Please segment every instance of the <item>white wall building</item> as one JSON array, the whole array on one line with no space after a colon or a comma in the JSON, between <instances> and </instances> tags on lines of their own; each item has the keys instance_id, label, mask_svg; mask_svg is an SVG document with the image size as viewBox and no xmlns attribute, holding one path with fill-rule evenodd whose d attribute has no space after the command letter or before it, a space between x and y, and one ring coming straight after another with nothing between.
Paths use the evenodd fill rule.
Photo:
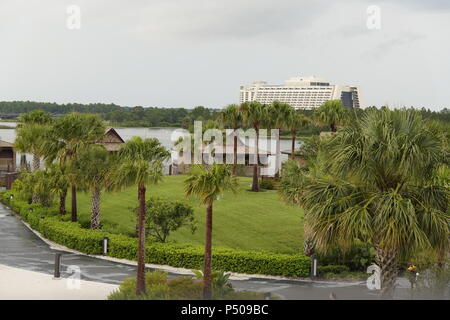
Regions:
<instances>
[{"instance_id":1,"label":"white wall building","mask_svg":"<svg viewBox=\"0 0 450 320\"><path fill-rule=\"evenodd\" d=\"M279 101L287 103L297 109L312 109L320 107L324 102L329 100L340 99L346 107L360 108L361 106L359 91L358 87L354 86L348 86L332 85L324 79L313 77L293 77L286 81L284 85L271 85L263 81L258 81L249 86L240 86L240 103L251 101L257 101L268 105L274 101Z\"/></svg>"}]
</instances>

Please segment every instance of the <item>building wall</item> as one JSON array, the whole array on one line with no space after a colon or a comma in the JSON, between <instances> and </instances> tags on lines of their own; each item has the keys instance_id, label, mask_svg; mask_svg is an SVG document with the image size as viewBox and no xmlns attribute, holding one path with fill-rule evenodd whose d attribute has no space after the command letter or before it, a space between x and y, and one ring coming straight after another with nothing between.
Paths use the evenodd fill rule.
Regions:
<instances>
[{"instance_id":1,"label":"building wall","mask_svg":"<svg viewBox=\"0 0 450 320\"><path fill-rule=\"evenodd\" d=\"M361 107L358 91L358 87L343 86L337 85L331 85L323 79L311 77L309 78L292 78L286 81L284 85L270 85L263 81L255 82L250 86L240 86L240 103L251 101L258 101L262 103L269 104L275 101L279 101L287 103L298 109L314 109L319 107L326 101L336 99L341 99L346 106L358 108Z\"/></svg>"},{"instance_id":2,"label":"building wall","mask_svg":"<svg viewBox=\"0 0 450 320\"><path fill-rule=\"evenodd\" d=\"M15 165L16 157L14 150L10 147L4 147L0 148L0 171L11 172L15 171L16 167Z\"/></svg>"}]
</instances>

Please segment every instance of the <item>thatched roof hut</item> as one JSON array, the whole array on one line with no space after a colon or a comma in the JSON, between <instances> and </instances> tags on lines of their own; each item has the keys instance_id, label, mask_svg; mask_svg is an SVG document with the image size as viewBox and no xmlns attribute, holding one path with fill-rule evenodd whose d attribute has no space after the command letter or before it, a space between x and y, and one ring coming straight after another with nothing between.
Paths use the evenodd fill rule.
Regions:
<instances>
[{"instance_id":1,"label":"thatched roof hut","mask_svg":"<svg viewBox=\"0 0 450 320\"><path fill-rule=\"evenodd\" d=\"M106 130L105 135L102 139L97 142L97 144L101 144L105 147L107 151L112 152L118 152L125 142L115 129L109 126Z\"/></svg>"}]
</instances>

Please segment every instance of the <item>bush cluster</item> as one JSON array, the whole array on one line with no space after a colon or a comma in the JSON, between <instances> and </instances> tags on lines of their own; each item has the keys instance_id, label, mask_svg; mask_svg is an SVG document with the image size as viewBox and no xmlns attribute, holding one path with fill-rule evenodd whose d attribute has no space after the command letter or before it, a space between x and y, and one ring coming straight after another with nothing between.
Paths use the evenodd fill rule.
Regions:
<instances>
[{"instance_id":1,"label":"bush cluster","mask_svg":"<svg viewBox=\"0 0 450 320\"><path fill-rule=\"evenodd\" d=\"M327 265L325 266L318 266L317 270L319 276L322 276L329 273L336 274L338 274L348 272L350 271L350 268L348 266L342 265Z\"/></svg>"},{"instance_id":2,"label":"bush cluster","mask_svg":"<svg viewBox=\"0 0 450 320\"><path fill-rule=\"evenodd\" d=\"M272 179L262 179L260 183L260 188L268 190L274 190L276 187L275 181Z\"/></svg>"},{"instance_id":3,"label":"bush cluster","mask_svg":"<svg viewBox=\"0 0 450 320\"><path fill-rule=\"evenodd\" d=\"M97 230L83 229L79 223L70 222L67 217L59 215L57 208L45 207L35 204L29 204L25 201L16 198L10 199L11 191L2 191L0 195L3 202L8 205L16 212L35 230L41 233L45 238L72 249L89 254L102 254L102 239L107 236L109 240L108 256L123 259L136 260L137 252L137 240L128 236L109 233ZM273 275L296 277L308 277L310 269L310 259L303 255L293 255L251 251L246 251L216 247L213 250L213 269L239 273ZM146 262L156 264L193 269L202 269L204 248L200 246L166 243L158 243L152 242L147 244L146 251Z\"/></svg>"},{"instance_id":4,"label":"bush cluster","mask_svg":"<svg viewBox=\"0 0 450 320\"><path fill-rule=\"evenodd\" d=\"M119 288L108 296L108 300L201 300L203 288L202 282L191 277L185 276L172 279L168 279L167 273L159 271L146 273L146 287L147 293L143 296L138 296L135 294L136 284L136 278L126 278ZM240 300L261 300L265 297L263 293L244 291L235 291L232 287L231 289L224 292L220 291L214 291L213 299Z\"/></svg>"},{"instance_id":5,"label":"bush cluster","mask_svg":"<svg viewBox=\"0 0 450 320\"><path fill-rule=\"evenodd\" d=\"M338 246L333 247L326 253L319 253L318 258L320 263L324 265L344 265L349 267L351 271L366 271L367 267L375 261L375 251L372 245L360 241L356 241L353 245L347 248L342 248Z\"/></svg>"}]
</instances>

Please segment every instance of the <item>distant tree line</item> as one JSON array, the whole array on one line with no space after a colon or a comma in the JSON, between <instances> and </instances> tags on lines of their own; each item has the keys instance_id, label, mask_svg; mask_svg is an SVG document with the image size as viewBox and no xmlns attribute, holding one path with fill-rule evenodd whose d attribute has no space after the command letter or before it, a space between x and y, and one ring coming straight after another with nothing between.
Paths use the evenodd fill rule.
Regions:
<instances>
[{"instance_id":1,"label":"distant tree line","mask_svg":"<svg viewBox=\"0 0 450 320\"><path fill-rule=\"evenodd\" d=\"M187 128L192 124L194 120L201 120L206 121L215 119L219 113L220 109L211 109L199 106L192 109L178 108L172 108L144 107L140 106L132 107L124 107L114 104L104 104L100 103L90 104L82 104L74 103L64 104L24 101L13 101L11 102L0 102L0 117L7 119L16 119L21 114L34 110L39 109L54 115L61 115L73 112L98 114L105 120L115 125L130 127L182 127Z\"/></svg>"},{"instance_id":2,"label":"distant tree line","mask_svg":"<svg viewBox=\"0 0 450 320\"><path fill-rule=\"evenodd\" d=\"M45 102L21 101L0 101L0 115L4 116L7 115L14 115L26 113L33 110L40 109L46 112L53 114L65 114L73 112L88 113L101 113L99 114L109 113L116 110L120 110L122 108L119 105L98 103L86 104L75 103L61 104Z\"/></svg>"},{"instance_id":3,"label":"distant tree line","mask_svg":"<svg viewBox=\"0 0 450 320\"><path fill-rule=\"evenodd\" d=\"M0 117L6 119L15 119L21 114L34 110L39 109L49 113L55 116L67 114L73 112L98 114L105 120L116 126L133 127L177 127L190 128L195 120L200 120L204 121L213 120L217 120L221 110L217 109L206 108L202 106L198 106L192 109L180 108L170 108L148 107L137 106L133 107L122 107L113 103L109 104L98 103L86 104L74 103L62 104L42 102L22 101L0 101ZM418 110L421 114L422 118L441 121L446 123L450 122L450 109L445 108L439 111L434 111L423 108ZM307 135L312 134L316 134L324 129L321 127L312 125L302 133ZM301 110L301 113L308 117L312 116L313 110ZM355 116L362 115L365 111L362 109L355 109ZM370 109L376 107L372 106L364 110Z\"/></svg>"}]
</instances>

